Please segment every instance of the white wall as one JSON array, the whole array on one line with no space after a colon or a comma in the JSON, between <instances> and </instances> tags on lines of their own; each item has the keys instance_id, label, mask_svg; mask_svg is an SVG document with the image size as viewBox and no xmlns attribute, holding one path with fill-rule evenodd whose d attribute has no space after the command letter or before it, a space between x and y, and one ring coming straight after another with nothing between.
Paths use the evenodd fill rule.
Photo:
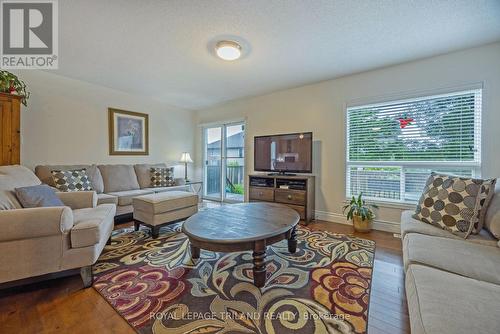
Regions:
<instances>
[{"instance_id":1,"label":"white wall","mask_svg":"<svg viewBox=\"0 0 500 334\"><path fill-rule=\"evenodd\" d=\"M123 92L52 74L47 72L32 70L16 71L19 77L26 82L31 93L27 108L22 107L21 124L21 163L31 168L38 164L119 163L164 162L177 165L182 151L194 152L194 112L172 107L150 99L131 95ZM149 156L110 156L108 146L108 107L145 113L149 114ZM176 176L183 176L183 169L179 167L176 171Z\"/></svg>"},{"instance_id":2,"label":"white wall","mask_svg":"<svg viewBox=\"0 0 500 334\"><path fill-rule=\"evenodd\" d=\"M482 171L484 177L500 177L500 130L500 42L485 46L371 71L261 96L237 100L197 112L197 124L245 118L247 122L246 153L247 172L253 172L253 137L257 135L306 131L314 131L314 173L317 177L316 192L316 208L324 219L339 220L345 194L345 104L355 101L375 101L450 90L454 88L462 88L472 84L483 83L483 166ZM401 208L382 207L377 218L382 221L399 222ZM201 130L197 129L197 162L201 162ZM198 173L202 170L199 164Z\"/></svg>"}]
</instances>

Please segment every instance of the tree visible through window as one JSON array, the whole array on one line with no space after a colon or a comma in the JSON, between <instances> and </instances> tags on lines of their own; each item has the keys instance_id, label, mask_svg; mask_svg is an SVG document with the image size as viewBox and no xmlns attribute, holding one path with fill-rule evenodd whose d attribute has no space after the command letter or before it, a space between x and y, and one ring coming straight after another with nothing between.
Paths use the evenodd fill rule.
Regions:
<instances>
[{"instance_id":1,"label":"tree visible through window","mask_svg":"<svg viewBox=\"0 0 500 334\"><path fill-rule=\"evenodd\" d=\"M461 92L389 102L380 104L351 107L347 108L347 196L356 195L362 192L368 197L390 201L413 202L417 200L429 173L435 171L470 176L478 176L480 167L480 137L481 89Z\"/></svg>"}]
</instances>

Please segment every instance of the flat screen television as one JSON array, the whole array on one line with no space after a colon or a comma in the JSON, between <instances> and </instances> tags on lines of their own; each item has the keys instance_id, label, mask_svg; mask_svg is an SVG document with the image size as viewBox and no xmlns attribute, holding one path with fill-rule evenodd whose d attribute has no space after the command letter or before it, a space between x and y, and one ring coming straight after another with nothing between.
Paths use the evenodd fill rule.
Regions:
<instances>
[{"instance_id":1,"label":"flat screen television","mask_svg":"<svg viewBox=\"0 0 500 334\"><path fill-rule=\"evenodd\" d=\"M312 145L313 137L312 132L305 132L301 133L297 133L262 136L258 136L254 137L254 171L260 171L283 173L312 173Z\"/></svg>"}]
</instances>

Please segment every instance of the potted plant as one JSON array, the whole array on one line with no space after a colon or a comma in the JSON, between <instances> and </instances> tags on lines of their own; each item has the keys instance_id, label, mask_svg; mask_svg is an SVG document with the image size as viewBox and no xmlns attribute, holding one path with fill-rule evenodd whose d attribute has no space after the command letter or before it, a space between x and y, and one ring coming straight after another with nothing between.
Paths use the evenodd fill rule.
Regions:
<instances>
[{"instance_id":1,"label":"potted plant","mask_svg":"<svg viewBox=\"0 0 500 334\"><path fill-rule=\"evenodd\" d=\"M29 98L30 93L27 90L26 84L15 75L14 74L4 70L0 70L0 92L12 94L21 96L21 101L23 105L27 106L27 101Z\"/></svg>"},{"instance_id":2,"label":"potted plant","mask_svg":"<svg viewBox=\"0 0 500 334\"><path fill-rule=\"evenodd\" d=\"M362 193L360 193L358 197L353 196L349 204L348 204L343 207L343 213L346 214L347 219L352 220L355 231L360 232L367 232L371 231L373 224L374 215L373 210L378 208L378 206L371 204L366 204L365 200L362 197Z\"/></svg>"}]
</instances>

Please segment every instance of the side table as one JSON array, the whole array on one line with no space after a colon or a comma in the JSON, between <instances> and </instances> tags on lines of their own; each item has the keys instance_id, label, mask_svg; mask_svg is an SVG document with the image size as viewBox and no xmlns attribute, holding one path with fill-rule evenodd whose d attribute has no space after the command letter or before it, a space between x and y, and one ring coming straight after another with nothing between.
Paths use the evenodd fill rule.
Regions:
<instances>
[{"instance_id":1,"label":"side table","mask_svg":"<svg viewBox=\"0 0 500 334\"><path fill-rule=\"evenodd\" d=\"M192 192L198 195L199 201L200 203L202 200L202 195L203 185L203 181L187 181L185 184L187 187L188 185L191 191ZM195 188L196 184L198 186L197 189Z\"/></svg>"}]
</instances>

